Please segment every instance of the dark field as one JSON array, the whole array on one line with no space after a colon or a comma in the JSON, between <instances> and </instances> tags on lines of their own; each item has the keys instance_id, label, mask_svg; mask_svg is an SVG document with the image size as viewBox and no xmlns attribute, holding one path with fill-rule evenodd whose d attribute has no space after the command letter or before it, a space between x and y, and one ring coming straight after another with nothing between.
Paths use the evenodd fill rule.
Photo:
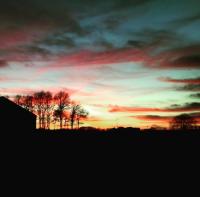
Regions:
<instances>
[{"instance_id":1,"label":"dark field","mask_svg":"<svg viewBox=\"0 0 200 197\"><path fill-rule=\"evenodd\" d=\"M71 168L84 172L84 168L97 170L95 166L104 166L104 168L110 167L115 170L115 165L119 167L119 163L123 163L123 168L128 165L141 168L141 166L148 169L148 166L161 166L167 163L173 167L176 160L181 166L185 162L190 162L193 166L199 158L200 138L200 131L151 131L141 132L125 129L119 130L119 129L108 132L92 131L44 131L40 130L25 132L24 130L20 136L19 131L11 132L4 132L3 138L1 138L1 142L4 161L8 161L11 166L13 162L23 164L27 169L30 164L40 169L46 169L49 165L53 167L55 165L59 171L59 166L66 167L69 172ZM108 166L112 164L113 166Z\"/></svg>"},{"instance_id":2,"label":"dark field","mask_svg":"<svg viewBox=\"0 0 200 197\"><path fill-rule=\"evenodd\" d=\"M112 145L115 146L149 146L160 145L158 146L173 145L200 145L200 130L186 131L157 131L152 130L144 131L140 131L136 129L112 129L108 131L91 130L87 131L77 130L70 130L48 131L43 130L27 131L22 132L18 131L13 132L9 131L3 133L7 133L4 137L4 142L11 142L15 144L27 144L35 146L51 145L64 146L73 146L78 148L80 146L84 147L89 146L96 146L103 147Z\"/></svg>"}]
</instances>

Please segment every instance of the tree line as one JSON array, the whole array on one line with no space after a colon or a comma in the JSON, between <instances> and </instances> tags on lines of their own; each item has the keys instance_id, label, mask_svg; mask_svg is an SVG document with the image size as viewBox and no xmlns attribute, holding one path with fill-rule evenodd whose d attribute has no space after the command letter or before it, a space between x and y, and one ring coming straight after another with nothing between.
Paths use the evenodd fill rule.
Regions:
<instances>
[{"instance_id":1,"label":"tree line","mask_svg":"<svg viewBox=\"0 0 200 197\"><path fill-rule=\"evenodd\" d=\"M181 131L188 130L194 130L200 127L198 127L198 122L195 118L188 114L181 114L179 115L174 117L170 123L170 129L173 130L183 130Z\"/></svg>"},{"instance_id":2,"label":"tree line","mask_svg":"<svg viewBox=\"0 0 200 197\"><path fill-rule=\"evenodd\" d=\"M81 121L87 118L89 114L81 105L76 103L76 102L71 100L69 95L67 92L63 91L58 92L54 96L51 92L47 91L40 91L34 93L30 95L16 95L14 99L14 102L18 105L19 105L33 113L37 114L37 124L39 129L50 129L51 125L54 125L54 129L55 129L57 124L59 124L59 128L61 129L66 128L74 129L75 127L79 129L82 123Z\"/></svg>"}]
</instances>

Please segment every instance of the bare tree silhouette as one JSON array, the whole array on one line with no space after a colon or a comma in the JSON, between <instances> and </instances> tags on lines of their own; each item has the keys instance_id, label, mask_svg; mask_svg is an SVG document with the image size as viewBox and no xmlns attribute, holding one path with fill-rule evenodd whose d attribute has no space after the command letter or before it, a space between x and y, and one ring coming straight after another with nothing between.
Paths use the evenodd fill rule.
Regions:
<instances>
[{"instance_id":1,"label":"bare tree silhouette","mask_svg":"<svg viewBox=\"0 0 200 197\"><path fill-rule=\"evenodd\" d=\"M50 129L50 125L51 121L52 110L54 109L54 105L52 93L50 92L45 92L44 101L44 114L45 112L46 123L45 128Z\"/></svg>"},{"instance_id":2,"label":"bare tree silhouette","mask_svg":"<svg viewBox=\"0 0 200 197\"><path fill-rule=\"evenodd\" d=\"M55 111L54 109L53 116L53 121L52 121L54 125L54 130L56 127L57 122L61 121L60 120L60 110L56 109Z\"/></svg>"},{"instance_id":3,"label":"bare tree silhouette","mask_svg":"<svg viewBox=\"0 0 200 197\"><path fill-rule=\"evenodd\" d=\"M37 113L39 121L39 128L44 128L44 120L45 116L44 107L44 103L45 95L46 95L44 91L42 91L34 93L35 105L35 109Z\"/></svg>"},{"instance_id":4,"label":"bare tree silhouette","mask_svg":"<svg viewBox=\"0 0 200 197\"><path fill-rule=\"evenodd\" d=\"M179 115L175 117L174 118L170 123L170 125L171 129L176 130L189 130L194 129L197 123L197 121L195 120L196 119L187 114L182 114L180 115Z\"/></svg>"},{"instance_id":5,"label":"bare tree silhouette","mask_svg":"<svg viewBox=\"0 0 200 197\"><path fill-rule=\"evenodd\" d=\"M17 95L14 97L14 101L16 104L21 106L22 102L22 95Z\"/></svg>"},{"instance_id":6,"label":"bare tree silhouette","mask_svg":"<svg viewBox=\"0 0 200 197\"><path fill-rule=\"evenodd\" d=\"M71 105L70 120L71 125L71 129L74 129L74 124L76 120L77 122L78 130L80 126L80 121L82 118L86 118L89 114L86 110L83 109L81 105L77 104L74 102L72 102Z\"/></svg>"},{"instance_id":7,"label":"bare tree silhouette","mask_svg":"<svg viewBox=\"0 0 200 197\"><path fill-rule=\"evenodd\" d=\"M21 96L23 95L16 95L14 99L15 103L30 111L31 112L35 112L36 115L37 113L38 121L38 127L41 129L50 129L52 123L52 127L54 124L54 130L56 127L58 121L60 126L60 129L63 129L63 126L68 129L70 125L72 130L74 127L75 123L77 123L77 128L80 128L81 120L86 118L89 113L79 104L74 103L76 102L70 102L70 98L68 93L63 91L61 91L57 93L53 96L54 95L50 92L40 91L41 92L36 92L31 95Z\"/></svg>"},{"instance_id":8,"label":"bare tree silhouette","mask_svg":"<svg viewBox=\"0 0 200 197\"><path fill-rule=\"evenodd\" d=\"M63 127L63 123L64 113L69 107L70 101L69 94L67 92L61 91L57 93L54 97L54 99L56 103L57 108L56 111L56 115L60 116L59 117L60 125L60 129L64 128Z\"/></svg>"},{"instance_id":9,"label":"bare tree silhouette","mask_svg":"<svg viewBox=\"0 0 200 197\"><path fill-rule=\"evenodd\" d=\"M25 96L23 96L22 99L22 105L23 107L31 112L35 111L34 110L34 97L29 95Z\"/></svg>"},{"instance_id":10,"label":"bare tree silhouette","mask_svg":"<svg viewBox=\"0 0 200 197\"><path fill-rule=\"evenodd\" d=\"M70 120L71 129L73 130L74 128L74 124L76 120L76 115L77 117L78 112L80 109L80 105L78 105L74 102L72 102L71 105Z\"/></svg>"},{"instance_id":11,"label":"bare tree silhouette","mask_svg":"<svg viewBox=\"0 0 200 197\"><path fill-rule=\"evenodd\" d=\"M89 113L90 112L88 112L84 109L82 107L82 105L78 111L77 116L77 120L78 130L80 127L80 123L81 119L84 119L88 117Z\"/></svg>"}]
</instances>

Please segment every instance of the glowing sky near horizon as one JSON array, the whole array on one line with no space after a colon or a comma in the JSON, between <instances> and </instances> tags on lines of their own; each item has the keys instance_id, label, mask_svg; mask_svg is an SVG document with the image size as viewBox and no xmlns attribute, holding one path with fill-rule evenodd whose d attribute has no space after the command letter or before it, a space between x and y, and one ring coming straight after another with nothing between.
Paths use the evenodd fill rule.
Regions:
<instances>
[{"instance_id":1,"label":"glowing sky near horizon","mask_svg":"<svg viewBox=\"0 0 200 197\"><path fill-rule=\"evenodd\" d=\"M188 113L200 120L200 35L200 0L110 0L104 1L96 0L3 0L0 3L0 95L30 94L36 91L45 90L56 92L60 90L67 90L73 99L78 101L91 113L84 126L106 127L123 126L144 127L154 125L167 126L171 117L181 113Z\"/></svg>"}]
</instances>

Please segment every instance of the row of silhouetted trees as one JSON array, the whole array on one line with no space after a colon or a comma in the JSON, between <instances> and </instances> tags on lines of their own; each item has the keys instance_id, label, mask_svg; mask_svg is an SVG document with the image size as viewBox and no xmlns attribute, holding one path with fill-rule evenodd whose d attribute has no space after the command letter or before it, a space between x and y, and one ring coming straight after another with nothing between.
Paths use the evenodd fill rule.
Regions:
<instances>
[{"instance_id":1,"label":"row of silhouetted trees","mask_svg":"<svg viewBox=\"0 0 200 197\"><path fill-rule=\"evenodd\" d=\"M175 130L193 130L198 128L198 122L195 118L188 114L181 114L179 115L174 117L170 123L170 129Z\"/></svg>"},{"instance_id":2,"label":"row of silhouetted trees","mask_svg":"<svg viewBox=\"0 0 200 197\"><path fill-rule=\"evenodd\" d=\"M68 128L74 129L75 127L78 128L80 127L81 121L87 118L89 114L81 105L73 101L72 102L68 93L64 91L57 92L54 96L51 92L39 91L41 92L36 92L31 95L16 95L14 100L16 104L17 104L30 111L36 114L38 119L38 127L41 129L50 129L50 125L54 125L54 129L58 123L59 125L59 129Z\"/></svg>"}]
</instances>

